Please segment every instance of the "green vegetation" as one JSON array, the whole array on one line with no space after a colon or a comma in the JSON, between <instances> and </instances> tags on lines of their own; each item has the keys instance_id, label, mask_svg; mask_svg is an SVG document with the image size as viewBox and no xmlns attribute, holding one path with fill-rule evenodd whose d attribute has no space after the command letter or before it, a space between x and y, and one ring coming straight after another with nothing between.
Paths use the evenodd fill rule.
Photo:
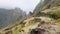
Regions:
<instances>
[{"instance_id":1,"label":"green vegetation","mask_svg":"<svg viewBox=\"0 0 60 34\"><path fill-rule=\"evenodd\" d=\"M59 19L60 17L60 11L50 11L52 12L48 12L48 16L51 18L55 19Z\"/></svg>"},{"instance_id":2,"label":"green vegetation","mask_svg":"<svg viewBox=\"0 0 60 34\"><path fill-rule=\"evenodd\" d=\"M60 0L43 0L45 1L41 0L40 2L36 7L34 11L35 16L36 15L38 15L42 12L41 11L47 10L45 9L49 9L53 7L60 6Z\"/></svg>"},{"instance_id":3,"label":"green vegetation","mask_svg":"<svg viewBox=\"0 0 60 34\"><path fill-rule=\"evenodd\" d=\"M57 19L57 15L53 13L54 14L50 14L48 15L50 18Z\"/></svg>"},{"instance_id":4,"label":"green vegetation","mask_svg":"<svg viewBox=\"0 0 60 34\"><path fill-rule=\"evenodd\" d=\"M37 18L32 19L34 20L29 21L30 24L34 24L41 21L41 19Z\"/></svg>"},{"instance_id":5,"label":"green vegetation","mask_svg":"<svg viewBox=\"0 0 60 34\"><path fill-rule=\"evenodd\" d=\"M51 3L51 0L44 0L44 2L40 2L39 5L39 7L38 5L34 11L36 11L32 13L31 11L29 15L34 17L31 17L21 20L18 18L17 23L12 26L5 29L0 33L4 34L2 33L6 34L4 33L15 34L21 34L21 32L25 32L26 28L28 31L28 28L30 32L32 30L32 26L30 25L36 26L33 24L40 23L39 25L40 27L40 24L47 24L48 23L49 25L51 21L51 17L52 18L55 20L56 19L57 20L56 23L60 24L60 19L58 22L58 20L60 17L60 11L54 9L52 10L49 8L54 7L56 7L58 4L56 0L53 1L55 2L52 1ZM45 13L41 11L44 11L45 9L50 9L52 11L50 11L46 10L49 11ZM44 18L45 16L46 18L47 19ZM27 26L24 25L28 24L27 25ZM42 17L41 19L39 18ZM41 1L42 1L43 0L41 0ZM33 14L34 14L34 15L33 16ZM46 15L47 15L47 16L46 17ZM19 17L20 17L20 16L19 15ZM48 17L49 17L49 18L48 19ZM30 18L31 18L31 19L30 20ZM24 22L24 20L25 20L25 21ZM30 28L30 26L31 26L31 27ZM24 29L25 29L25 30L24 31ZM7 32L6 33L6 31L7 31ZM45 23L45 22L46 22L46 23Z\"/></svg>"}]
</instances>

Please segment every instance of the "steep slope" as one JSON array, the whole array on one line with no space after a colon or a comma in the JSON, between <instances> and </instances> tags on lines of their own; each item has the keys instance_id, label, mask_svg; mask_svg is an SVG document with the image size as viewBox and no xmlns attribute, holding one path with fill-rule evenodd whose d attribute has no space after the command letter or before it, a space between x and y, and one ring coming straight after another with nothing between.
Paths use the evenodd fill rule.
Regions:
<instances>
[{"instance_id":1,"label":"steep slope","mask_svg":"<svg viewBox=\"0 0 60 34\"><path fill-rule=\"evenodd\" d=\"M44 2L47 2L47 4L45 5L45 3L42 2L41 6L42 6L42 10L39 3L39 7L36 8L36 9L34 10L34 15L33 16L30 16L22 20L17 22L19 22L11 26L9 26L1 30L0 30L1 34L60 34L60 10L59 9L60 9L60 0L45 0ZM48 6L50 7L48 8ZM42 5L43 5L43 6ZM50 6L49 6L50 5ZM38 13L39 13L39 14ZM38 16L37 16L38 15Z\"/></svg>"},{"instance_id":2,"label":"steep slope","mask_svg":"<svg viewBox=\"0 0 60 34\"><path fill-rule=\"evenodd\" d=\"M6 9L0 8L0 28L2 28L9 25L14 24L16 21L21 19L25 17L26 15L25 11L24 13L23 10L19 9L21 8L10 9Z\"/></svg>"},{"instance_id":3,"label":"steep slope","mask_svg":"<svg viewBox=\"0 0 60 34\"><path fill-rule=\"evenodd\" d=\"M8 27L2 30L0 30L2 32L2 34L6 34L6 33L8 34L9 32L10 34L34 34L35 33L34 31L36 31L36 28L40 32L45 34L58 34L60 32L60 21L59 21L60 19L55 20L55 19L48 17L48 16L39 16L40 17L32 16L22 20L22 21L18 21L18 24L16 24L10 27ZM47 9L41 12L47 13L47 10L48 12L52 12L53 13L52 11L54 11L55 10L58 11L58 9L60 9L60 8L57 7L58 9L54 9L54 7L50 9ZM54 10L52 10L53 8ZM43 32L43 31L45 31ZM48 10L49 10L49 11ZM45 11L46 11L46 12ZM40 31L39 30L40 30ZM41 31L42 31L42 32Z\"/></svg>"},{"instance_id":4,"label":"steep slope","mask_svg":"<svg viewBox=\"0 0 60 34\"><path fill-rule=\"evenodd\" d=\"M39 12L44 11L42 10L48 9L53 7L60 6L60 0L41 0L39 4L38 4L34 10L34 14L37 15L35 14L39 14Z\"/></svg>"}]
</instances>

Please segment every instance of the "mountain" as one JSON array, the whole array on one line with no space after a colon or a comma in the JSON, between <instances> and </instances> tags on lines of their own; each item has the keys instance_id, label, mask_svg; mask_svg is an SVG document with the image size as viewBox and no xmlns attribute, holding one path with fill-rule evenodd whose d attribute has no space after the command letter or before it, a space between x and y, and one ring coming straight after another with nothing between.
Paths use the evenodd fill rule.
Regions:
<instances>
[{"instance_id":1,"label":"mountain","mask_svg":"<svg viewBox=\"0 0 60 34\"><path fill-rule=\"evenodd\" d=\"M30 16L19 21L16 22L19 22L15 24L7 27L5 28L0 30L0 33L3 34L60 34L60 0L45 0L43 1L41 0L39 4L38 4L34 10L34 12L32 14L30 11Z\"/></svg>"},{"instance_id":2,"label":"mountain","mask_svg":"<svg viewBox=\"0 0 60 34\"><path fill-rule=\"evenodd\" d=\"M22 10L19 8L12 9L8 9L0 8L0 28L2 28L9 25L14 24L16 21L26 17L26 13Z\"/></svg>"},{"instance_id":3,"label":"mountain","mask_svg":"<svg viewBox=\"0 0 60 34\"><path fill-rule=\"evenodd\" d=\"M40 4L39 2L38 4L34 10L35 15L37 13L38 14L40 12L46 10L44 9L48 9L56 6L60 6L60 0L43 0L45 1L41 0Z\"/></svg>"}]
</instances>

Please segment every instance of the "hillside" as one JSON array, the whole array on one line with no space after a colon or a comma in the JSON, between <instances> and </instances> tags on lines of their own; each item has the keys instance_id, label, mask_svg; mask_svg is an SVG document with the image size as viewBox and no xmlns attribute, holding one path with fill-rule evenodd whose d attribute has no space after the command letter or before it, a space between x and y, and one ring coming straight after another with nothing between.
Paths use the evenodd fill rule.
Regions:
<instances>
[{"instance_id":1,"label":"hillside","mask_svg":"<svg viewBox=\"0 0 60 34\"><path fill-rule=\"evenodd\" d=\"M0 30L0 33L3 34L60 34L60 0L46 0L42 1L42 0L41 1L36 7L33 13L33 15L31 15L28 17L16 22L16 24L12 25Z\"/></svg>"},{"instance_id":2,"label":"hillside","mask_svg":"<svg viewBox=\"0 0 60 34\"><path fill-rule=\"evenodd\" d=\"M39 2L38 4L34 10L34 14L37 15L35 14L39 14L39 12L46 10L44 9L48 9L58 6L60 6L60 0L43 0L45 1L41 0L40 4Z\"/></svg>"},{"instance_id":3,"label":"hillside","mask_svg":"<svg viewBox=\"0 0 60 34\"><path fill-rule=\"evenodd\" d=\"M25 17L26 17L26 13L22 10L20 8L8 9L0 8L0 29L6 27L6 26L14 24L15 22Z\"/></svg>"}]
</instances>

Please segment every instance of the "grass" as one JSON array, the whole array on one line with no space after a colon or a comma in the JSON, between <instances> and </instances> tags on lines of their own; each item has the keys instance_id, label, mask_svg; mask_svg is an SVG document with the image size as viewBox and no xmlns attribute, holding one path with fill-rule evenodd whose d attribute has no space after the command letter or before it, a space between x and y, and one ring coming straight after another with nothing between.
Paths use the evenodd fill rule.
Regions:
<instances>
[{"instance_id":1,"label":"grass","mask_svg":"<svg viewBox=\"0 0 60 34\"><path fill-rule=\"evenodd\" d=\"M34 20L29 21L30 26L31 25L34 24L38 22L40 22L41 19L37 18L32 19Z\"/></svg>"},{"instance_id":2,"label":"grass","mask_svg":"<svg viewBox=\"0 0 60 34\"><path fill-rule=\"evenodd\" d=\"M51 11L46 13L49 15L47 16L54 19L59 19L60 17L60 11Z\"/></svg>"}]
</instances>

